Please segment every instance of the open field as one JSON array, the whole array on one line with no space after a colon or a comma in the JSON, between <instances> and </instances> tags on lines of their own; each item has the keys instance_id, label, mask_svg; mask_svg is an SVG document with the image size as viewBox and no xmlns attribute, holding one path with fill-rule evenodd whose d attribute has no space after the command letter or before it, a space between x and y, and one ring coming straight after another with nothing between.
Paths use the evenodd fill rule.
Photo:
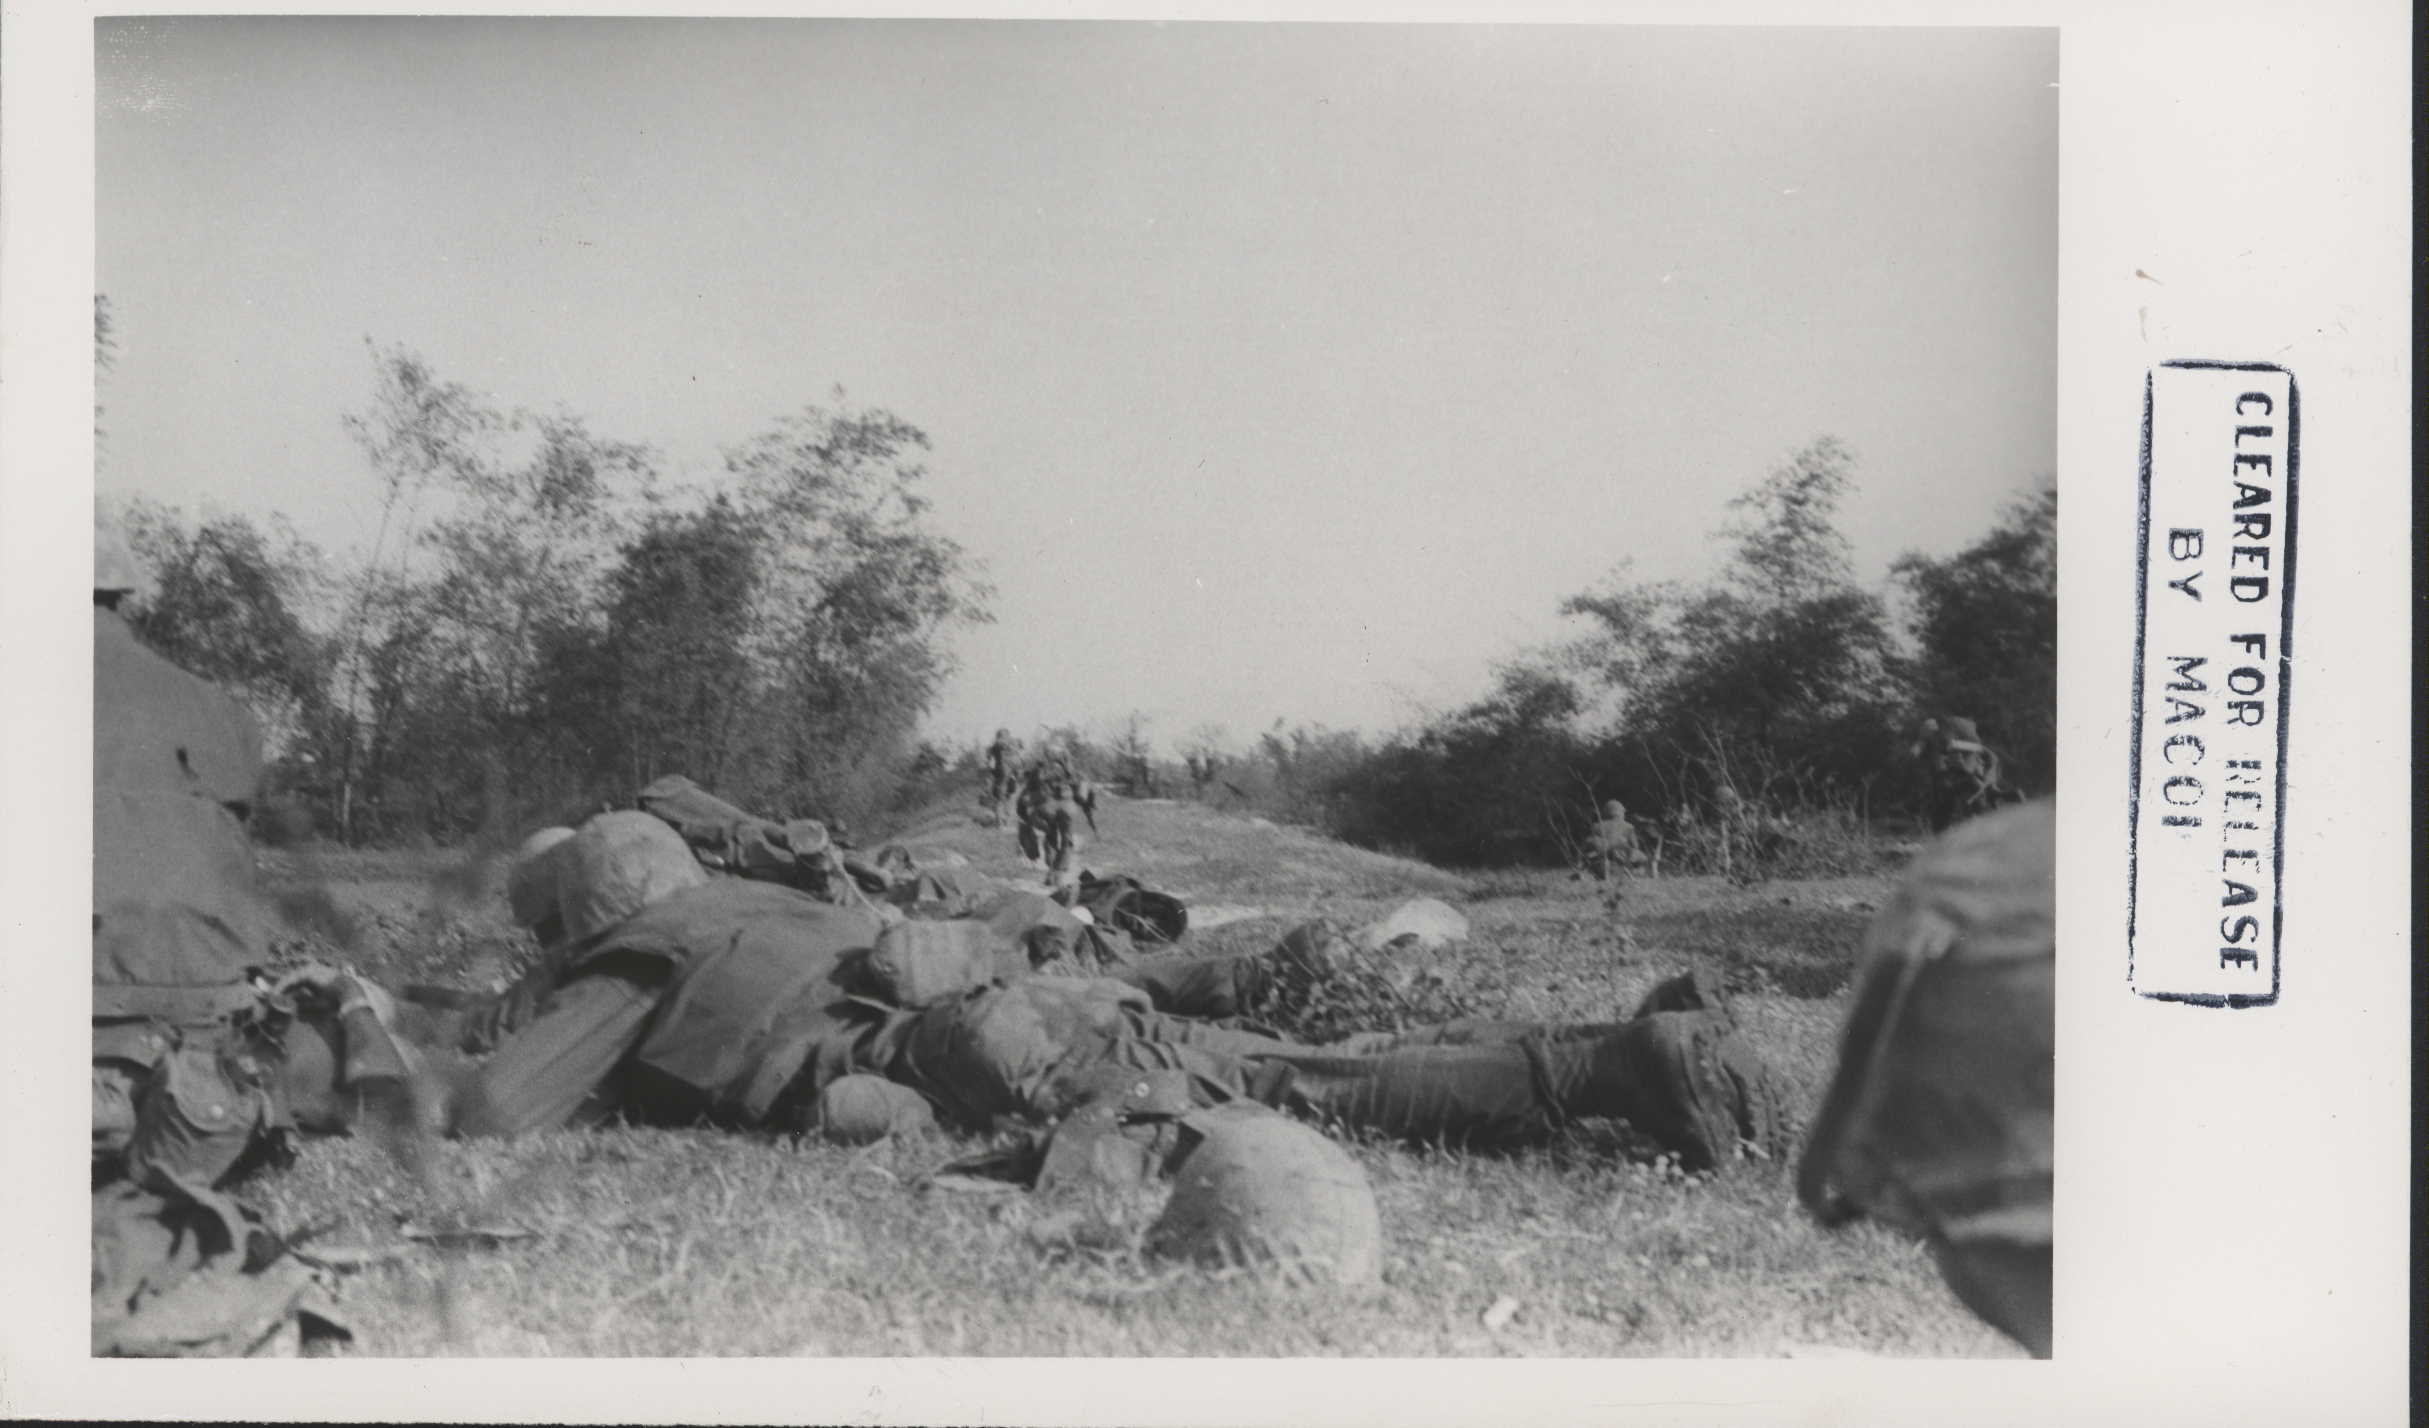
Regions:
<instances>
[{"instance_id":1,"label":"open field","mask_svg":"<svg viewBox=\"0 0 2429 1428\"><path fill-rule=\"evenodd\" d=\"M1292 1289L1158 1264L1135 1252L1161 1191L1060 1208L1021 1194L920 1189L924 1173L974 1146L947 1136L856 1151L717 1132L630 1128L542 1135L515 1144L439 1145L428 1181L417 1183L369 1141L320 1141L256 1189L284 1230L313 1229L313 1246L365 1257L344 1298L364 1353L410 1355L1517 1355L1774 1356L1791 1352L2020 1357L1955 1303L1919 1246L1867 1227L1823 1235L1794 1204L1788 1165L1746 1162L1698 1179L1622 1160L1612 1131L1588 1124L1559 1144L1518 1155L1479 1155L1368 1142L1352 1146L1373 1182L1386 1231L1384 1284L1369 1291ZM1621 1017L1656 979L1695 964L1717 967L1741 991L1740 1016L1810 1111L1827 1076L1854 949L1884 876L1734 888L1714 878L1635 883L1615 924L1587 884L1549 873L1465 877L1188 804L1108 801L1087 860L1239 917L1202 934L1206 945L1258 945L1309 914L1360 921L1411 895L1443 896L1471 916L1477 936L1440 968L1426 996L1474 1014L1583 1020ZM483 869L441 854L266 856L273 887L321 924L308 943L383 979L482 983L511 969L518 949ZM1022 875L1009 836L952 809L900 830L915 852L951 851L996 874ZM445 1249L405 1238L405 1228L457 1223L506 1233ZM1504 1296L1518 1307L1489 1330L1481 1316Z\"/></svg>"}]
</instances>

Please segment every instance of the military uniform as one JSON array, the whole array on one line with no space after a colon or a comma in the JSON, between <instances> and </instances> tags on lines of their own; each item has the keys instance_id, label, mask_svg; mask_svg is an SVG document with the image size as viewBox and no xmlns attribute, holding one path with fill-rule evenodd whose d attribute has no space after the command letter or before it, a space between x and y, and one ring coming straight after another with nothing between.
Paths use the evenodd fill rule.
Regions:
<instances>
[{"instance_id":1,"label":"military uniform","mask_svg":"<svg viewBox=\"0 0 2429 1428\"><path fill-rule=\"evenodd\" d=\"M753 815L712 795L684 775L668 775L651 783L637 795L637 808L659 819L680 834L702 867L713 872L784 884L836 905L867 907L863 881L881 890L891 879L875 866L850 854L837 833L815 819L798 819L780 823Z\"/></svg>"},{"instance_id":2,"label":"military uniform","mask_svg":"<svg viewBox=\"0 0 2429 1428\"><path fill-rule=\"evenodd\" d=\"M1006 1116L1052 1123L1084 1101L1105 1067L1128 1073L1177 1073L1198 1107L1243 1100L1422 1142L1507 1146L1542 1140L1573 1117L1623 1117L1694 1169L1710 1168L1752 1143L1769 1155L1785 1150L1780 1087L1722 1010L1646 1011L1627 1023L1565 1026L1483 1021L1359 1037L1335 1046L1309 1047L1261 1032L1156 1012L1146 990L1105 979L1046 978L987 987L913 1015L887 1075L922 1091L954 1120L981 1129Z\"/></svg>"},{"instance_id":3,"label":"military uniform","mask_svg":"<svg viewBox=\"0 0 2429 1428\"><path fill-rule=\"evenodd\" d=\"M854 974L883 924L863 911L822 904L792 889L744 881L716 881L673 893L565 957L552 972L558 980L527 1024L515 1030L482 1066L455 1110L454 1129L466 1135L513 1135L615 1111L652 1121L708 1120L738 1126L770 1125L800 1111L832 1080L873 1067L865 1044L891 1013Z\"/></svg>"},{"instance_id":4,"label":"military uniform","mask_svg":"<svg viewBox=\"0 0 2429 1428\"><path fill-rule=\"evenodd\" d=\"M986 750L987 767L989 779L988 805L997 817L1001 817L1018 781L1015 768L1020 746L1010 737L1008 729L999 729Z\"/></svg>"},{"instance_id":5,"label":"military uniform","mask_svg":"<svg viewBox=\"0 0 2429 1428\"><path fill-rule=\"evenodd\" d=\"M1626 874L1642 866L1645 860L1636 830L1620 800L1612 799L1605 804L1602 817L1595 826L1586 853L1587 868L1597 881L1608 884L1604 896L1606 903L1615 904L1623 898L1623 885Z\"/></svg>"},{"instance_id":6,"label":"military uniform","mask_svg":"<svg viewBox=\"0 0 2429 1428\"><path fill-rule=\"evenodd\" d=\"M1479 1023L1325 1049L1158 1011L1150 991L1104 976L1027 977L1038 956L1023 897L1070 916L1035 894L1013 894L990 922L961 918L971 938L905 938L876 919L764 883L697 880L678 838L644 816L626 825L628 846L609 847L618 813L592 820L558 855L566 948L552 966L557 982L532 1020L499 1048L456 1109L459 1133L507 1135L572 1122L588 1110L796 1131L813 1126L831 1089L849 1076L878 1076L917 1092L947 1118L981 1130L1006 1117L1053 1124L1081 1107L1113 1077L1150 1073L1183 1088L1184 1102L1202 1108L1244 1099L1420 1139L1500 1142L1540 1134L1568 1115L1627 1115L1697 1164L1722 1159L1743 1139L1770 1139L1775 1093L1718 1012L1659 1012L1620 1027L1561 1028ZM891 939L905 956L931 941L948 958L981 944L1006 953L947 982L879 972L871 963ZM646 863L665 867L664 877L631 871ZM929 987L909 1006L902 987Z\"/></svg>"},{"instance_id":7,"label":"military uniform","mask_svg":"<svg viewBox=\"0 0 2429 1428\"><path fill-rule=\"evenodd\" d=\"M1066 758L1056 755L1040 759L1025 772L1016 806L1018 846L1025 860L1046 869L1048 883L1059 888L1074 885L1077 875L1077 855L1084 843L1078 827L1084 817L1093 829L1095 794L1093 786L1078 776Z\"/></svg>"}]
</instances>

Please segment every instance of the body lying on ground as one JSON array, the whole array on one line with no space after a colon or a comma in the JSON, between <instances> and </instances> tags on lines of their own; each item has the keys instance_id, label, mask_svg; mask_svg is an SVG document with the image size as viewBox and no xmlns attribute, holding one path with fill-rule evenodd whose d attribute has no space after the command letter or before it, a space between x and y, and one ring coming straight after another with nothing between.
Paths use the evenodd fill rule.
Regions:
<instances>
[{"instance_id":1,"label":"body lying on ground","mask_svg":"<svg viewBox=\"0 0 2429 1428\"><path fill-rule=\"evenodd\" d=\"M1007 1118L1051 1125L1130 1073L1165 1073L1196 1108L1245 1100L1419 1140L1503 1145L1542 1137L1571 1116L1622 1116L1693 1166L1711 1166L1749 1143L1778 1148L1777 1090L1721 1010L1651 1011L1625 1024L1575 1026L1475 1022L1321 1048L1162 1010L1136 978L1030 975L1029 951L973 918L959 955L985 947L960 984L907 1005L878 974L887 958L940 924L888 921L866 909L833 906L776 884L707 877L666 826L641 813L596 817L550 852L564 939L525 988L457 1022L466 1047L496 1046L455 1102L452 1125L461 1134L509 1135L604 1115L806 1131L821 1125L821 1100L845 1077L874 1077L915 1094L943 1120L981 1130Z\"/></svg>"}]
</instances>

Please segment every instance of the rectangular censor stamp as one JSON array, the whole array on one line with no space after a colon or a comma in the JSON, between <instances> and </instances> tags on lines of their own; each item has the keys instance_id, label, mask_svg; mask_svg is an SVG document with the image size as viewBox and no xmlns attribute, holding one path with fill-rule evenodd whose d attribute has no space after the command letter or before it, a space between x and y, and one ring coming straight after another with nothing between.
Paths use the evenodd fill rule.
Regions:
<instances>
[{"instance_id":1,"label":"rectangular censor stamp","mask_svg":"<svg viewBox=\"0 0 2429 1428\"><path fill-rule=\"evenodd\" d=\"M2148 373L2142 449L2129 859L2128 972L2131 990L2146 997L2228 1007L2273 1005L2279 989L2284 798L2297 483L2296 389L2292 374L2274 365L2188 361L2163 364Z\"/></svg>"}]
</instances>

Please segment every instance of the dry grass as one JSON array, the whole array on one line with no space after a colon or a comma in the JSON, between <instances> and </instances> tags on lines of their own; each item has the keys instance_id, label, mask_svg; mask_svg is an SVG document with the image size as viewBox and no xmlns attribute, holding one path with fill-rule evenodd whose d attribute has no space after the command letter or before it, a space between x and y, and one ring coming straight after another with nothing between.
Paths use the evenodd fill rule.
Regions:
<instances>
[{"instance_id":1,"label":"dry grass","mask_svg":"<svg viewBox=\"0 0 2429 1428\"><path fill-rule=\"evenodd\" d=\"M1894 1355L2015 1356L1954 1302L1917 1246L1871 1229L1822 1234L1796 1209L1785 1164L1748 1163L1700 1179L1626 1162L1608 1128L1588 1125L1561 1143L1518 1155L1473 1155L1371 1142L1352 1146L1374 1183L1387 1235L1384 1283L1371 1291L1293 1289L1154 1263L1136 1249L1161 1193L1153 1188L1074 1209L1027 1196L920 1188L926 1173L973 1146L947 1136L856 1151L718 1132L624 1128L439 1147L431 1180L417 1186L368 1141L320 1142L253 1191L287 1230L315 1229L314 1245L388 1253L352 1274L346 1302L365 1352L400 1355L1532 1355L1771 1356L1810 1345ZM1732 889L1715 878L1633 884L1615 923L1588 885L1545 874L1470 879L1189 806L1108 803L1087 860L1203 902L1255 906L1271 915L1204 933L1204 945L1264 946L1292 919L1320 912L1353 923L1418 893L1464 905L1477 938L1439 967L1439 995L1477 1014L1601 1020L1624 1014L1652 981L1695 962L1727 968L1746 989L1740 1016L1810 1106L1828 1075L1851 951L1879 878ZM389 978L468 980L515 953L493 902L465 901L444 857L351 857L290 862L272 870L289 891L317 883L355 930L351 944L315 934L310 947ZM989 872L1022 875L1010 838L952 810L904 829L913 848L951 848ZM437 1249L402 1236L412 1226L449 1222L530 1232L482 1247ZM1504 1294L1520 1307L1498 1330L1479 1317Z\"/></svg>"}]
</instances>

